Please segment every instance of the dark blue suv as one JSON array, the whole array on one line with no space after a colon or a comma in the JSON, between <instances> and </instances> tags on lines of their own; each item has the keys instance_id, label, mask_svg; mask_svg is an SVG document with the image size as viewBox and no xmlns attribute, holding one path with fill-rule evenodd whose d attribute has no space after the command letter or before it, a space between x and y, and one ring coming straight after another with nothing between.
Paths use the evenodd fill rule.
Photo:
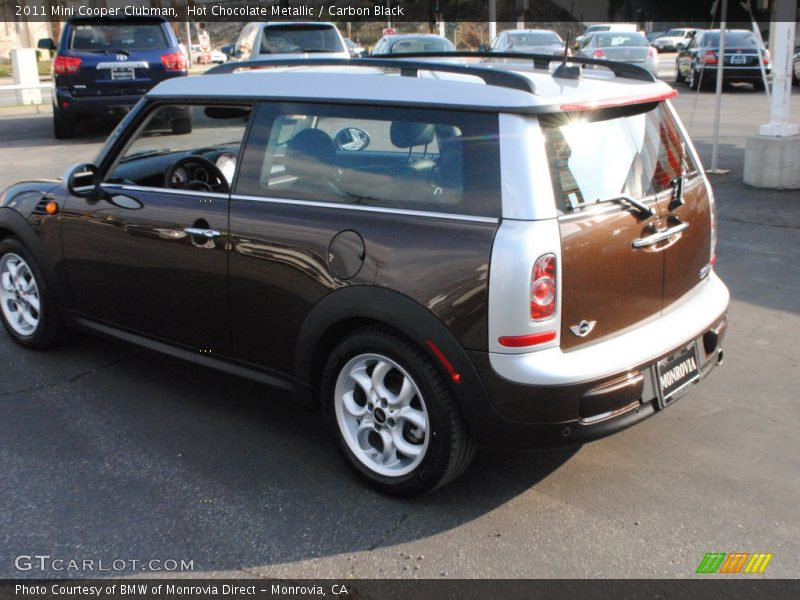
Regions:
<instances>
[{"instance_id":1,"label":"dark blue suv","mask_svg":"<svg viewBox=\"0 0 800 600\"><path fill-rule=\"evenodd\" d=\"M73 18L65 24L58 47L51 38L39 40L39 49L57 50L53 61L54 95L54 136L59 139L71 136L78 121L90 117L118 118L125 114L146 92L158 83L168 78L187 75L187 58L179 46L179 41L167 22L160 18L115 19L104 18ZM173 125L178 133L192 125L176 120Z\"/></svg>"}]
</instances>

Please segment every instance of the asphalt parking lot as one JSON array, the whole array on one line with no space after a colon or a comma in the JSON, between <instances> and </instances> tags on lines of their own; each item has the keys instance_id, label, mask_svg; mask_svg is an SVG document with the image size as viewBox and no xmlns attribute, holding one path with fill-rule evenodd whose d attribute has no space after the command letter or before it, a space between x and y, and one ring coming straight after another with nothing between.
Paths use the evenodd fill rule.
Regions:
<instances>
[{"instance_id":1,"label":"asphalt parking lot","mask_svg":"<svg viewBox=\"0 0 800 600\"><path fill-rule=\"evenodd\" d=\"M664 412L613 437L577 448L541 453L481 452L465 476L434 494L414 500L392 500L362 487L340 458L314 410L297 405L275 390L86 335L47 353L21 350L0 334L0 578L138 574L134 569L102 573L15 569L15 556L41 554L73 560L191 560L194 570L180 575L299 577L691 577L706 552L769 552L775 555L763 577L796 577L800 571L800 435L797 379L800 373L800 191L757 191L742 184L744 140L768 119L767 98L745 86L724 93L720 161L729 174L712 176L718 200L719 236L718 271L733 292L724 363L701 386ZM101 129L65 143L52 140L49 110L0 108L0 188L24 178L59 176L68 164L93 159L105 135ZM714 93L692 94L684 87L675 103L708 166ZM800 120L800 93L793 97L793 120Z\"/></svg>"}]
</instances>

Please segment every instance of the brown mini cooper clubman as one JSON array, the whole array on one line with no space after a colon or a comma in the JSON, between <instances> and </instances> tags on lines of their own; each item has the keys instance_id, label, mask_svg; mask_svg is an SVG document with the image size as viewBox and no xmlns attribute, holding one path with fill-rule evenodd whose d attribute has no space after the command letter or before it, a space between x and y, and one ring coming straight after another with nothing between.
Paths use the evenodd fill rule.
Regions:
<instances>
[{"instance_id":1,"label":"brown mini cooper clubman","mask_svg":"<svg viewBox=\"0 0 800 600\"><path fill-rule=\"evenodd\" d=\"M343 456L364 479L386 492L409 495L440 487L464 471L478 446L539 447L578 444L620 431L670 406L721 361L729 293L714 271L715 225L713 196L697 155L668 99L676 92L638 67L585 59L550 69L550 57L528 56L529 62L495 65L484 62L423 59L312 59L299 63L268 61L224 65L207 75L169 80L152 89L110 136L94 162L69 169L63 180L24 182L7 189L0 198L0 314L11 338L27 348L44 348L59 341L66 327L80 327L269 383L285 391L316 399ZM169 120L189 114L193 125L176 133Z\"/></svg>"}]
</instances>

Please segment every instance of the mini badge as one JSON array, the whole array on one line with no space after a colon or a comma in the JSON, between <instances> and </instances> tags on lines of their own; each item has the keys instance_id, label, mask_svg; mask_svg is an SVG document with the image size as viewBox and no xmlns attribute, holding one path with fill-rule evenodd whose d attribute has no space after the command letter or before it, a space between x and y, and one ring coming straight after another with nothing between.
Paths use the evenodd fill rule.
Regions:
<instances>
[{"instance_id":1,"label":"mini badge","mask_svg":"<svg viewBox=\"0 0 800 600\"><path fill-rule=\"evenodd\" d=\"M576 325L570 326L570 331L574 334L579 337L586 337L594 328L596 324L596 321L591 321L583 320Z\"/></svg>"}]
</instances>

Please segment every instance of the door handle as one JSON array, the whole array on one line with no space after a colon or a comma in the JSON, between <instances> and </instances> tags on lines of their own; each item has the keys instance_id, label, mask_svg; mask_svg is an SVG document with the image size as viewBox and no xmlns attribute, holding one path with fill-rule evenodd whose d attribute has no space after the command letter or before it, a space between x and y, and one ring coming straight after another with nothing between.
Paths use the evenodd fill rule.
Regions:
<instances>
[{"instance_id":1,"label":"door handle","mask_svg":"<svg viewBox=\"0 0 800 600\"><path fill-rule=\"evenodd\" d=\"M684 231L689 227L689 223L685 222L681 222L675 226L660 230L649 236L637 239L632 242L632 246L635 248L642 248L653 245L657 243L665 240Z\"/></svg>"},{"instance_id":2,"label":"door handle","mask_svg":"<svg viewBox=\"0 0 800 600\"><path fill-rule=\"evenodd\" d=\"M184 228L184 232L193 236L199 236L208 238L213 239L221 236L220 232L215 230L202 228Z\"/></svg>"}]
</instances>

